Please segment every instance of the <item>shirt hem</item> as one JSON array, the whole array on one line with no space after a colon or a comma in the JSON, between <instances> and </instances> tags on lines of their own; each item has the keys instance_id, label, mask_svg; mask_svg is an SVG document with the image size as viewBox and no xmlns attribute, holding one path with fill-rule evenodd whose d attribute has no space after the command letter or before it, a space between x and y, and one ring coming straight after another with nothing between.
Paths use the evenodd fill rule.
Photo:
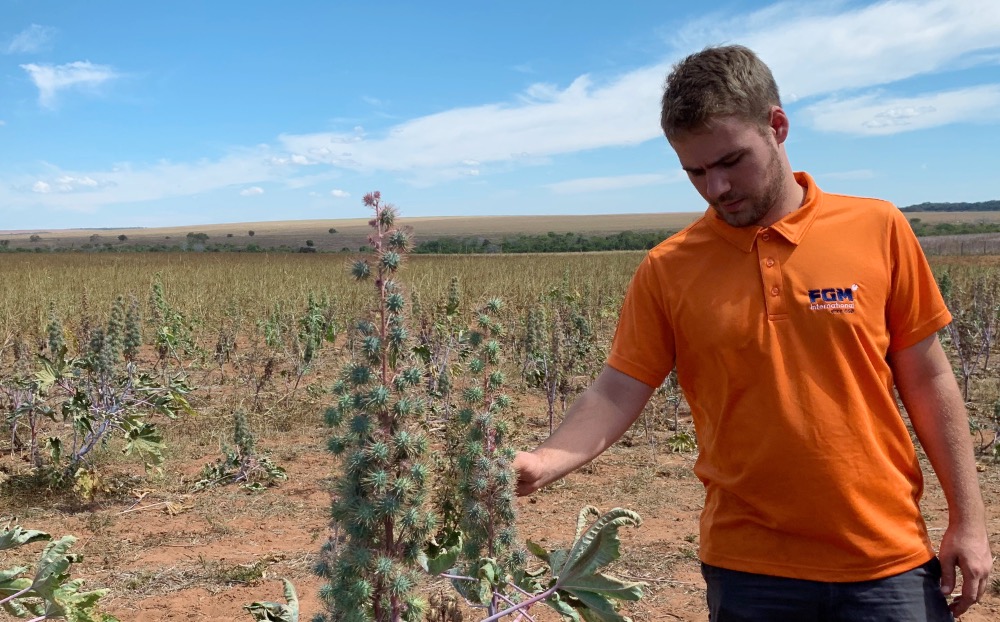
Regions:
<instances>
[{"instance_id":1,"label":"shirt hem","mask_svg":"<svg viewBox=\"0 0 1000 622\"><path fill-rule=\"evenodd\" d=\"M834 583L850 583L881 579L909 571L925 563L934 557L934 552L930 550L922 550L916 553L880 566L847 570L793 565L778 564L728 557L700 556L703 563L725 569L764 575L811 581Z\"/></svg>"}]
</instances>

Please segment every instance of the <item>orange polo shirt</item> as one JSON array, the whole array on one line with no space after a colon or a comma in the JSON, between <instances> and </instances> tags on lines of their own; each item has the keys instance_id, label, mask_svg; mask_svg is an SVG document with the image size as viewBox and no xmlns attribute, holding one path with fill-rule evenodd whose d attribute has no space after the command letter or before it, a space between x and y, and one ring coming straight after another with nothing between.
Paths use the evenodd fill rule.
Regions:
<instances>
[{"instance_id":1,"label":"orange polo shirt","mask_svg":"<svg viewBox=\"0 0 1000 622\"><path fill-rule=\"evenodd\" d=\"M608 365L651 386L659 386L676 363L680 385L691 407L700 449L694 470L707 489L701 521L701 559L708 564L741 571L812 580L838 582L869 580L903 572L927 561L934 555L918 506L924 484L913 445L895 400L887 354L912 346L947 325L951 318L920 248L903 213L885 201L822 193L807 174L795 173L807 194L801 208L769 227L731 228L710 209L699 220L653 249L638 268L626 296Z\"/></svg>"}]
</instances>

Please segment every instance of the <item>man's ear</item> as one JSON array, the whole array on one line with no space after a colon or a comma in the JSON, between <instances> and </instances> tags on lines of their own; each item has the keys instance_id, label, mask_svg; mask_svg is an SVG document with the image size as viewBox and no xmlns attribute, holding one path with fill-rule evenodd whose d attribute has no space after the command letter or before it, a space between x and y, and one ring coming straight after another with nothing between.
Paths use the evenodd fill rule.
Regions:
<instances>
[{"instance_id":1,"label":"man's ear","mask_svg":"<svg viewBox=\"0 0 1000 622\"><path fill-rule=\"evenodd\" d=\"M773 133L777 144L782 144L787 138L789 130L789 120L786 114L782 108L778 106L772 106L769 119L769 127Z\"/></svg>"}]
</instances>

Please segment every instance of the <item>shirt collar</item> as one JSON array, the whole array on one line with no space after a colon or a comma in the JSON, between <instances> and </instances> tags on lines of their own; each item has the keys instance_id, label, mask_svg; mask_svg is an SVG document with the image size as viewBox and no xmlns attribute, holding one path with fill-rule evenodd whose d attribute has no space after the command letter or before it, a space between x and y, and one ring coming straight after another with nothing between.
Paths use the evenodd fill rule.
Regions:
<instances>
[{"instance_id":1,"label":"shirt collar","mask_svg":"<svg viewBox=\"0 0 1000 622\"><path fill-rule=\"evenodd\" d=\"M811 176L804 172L795 172L794 176L799 185L805 188L805 195L802 205L796 210L767 228L757 226L735 227L728 225L709 205L704 218L712 230L732 245L746 253L750 253L759 234L766 229L776 232L793 245L799 245L818 213L822 195Z\"/></svg>"}]
</instances>

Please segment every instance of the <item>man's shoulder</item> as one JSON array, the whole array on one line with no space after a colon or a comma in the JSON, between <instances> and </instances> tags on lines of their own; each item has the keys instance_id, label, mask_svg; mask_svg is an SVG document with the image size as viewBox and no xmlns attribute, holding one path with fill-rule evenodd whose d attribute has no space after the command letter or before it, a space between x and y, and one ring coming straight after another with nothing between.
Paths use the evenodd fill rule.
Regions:
<instances>
[{"instance_id":1,"label":"man's shoulder","mask_svg":"<svg viewBox=\"0 0 1000 622\"><path fill-rule=\"evenodd\" d=\"M885 214L890 214L899 210L893 203L887 200L878 198L855 195L849 195L823 191L823 203L825 207L849 210L861 210Z\"/></svg>"},{"instance_id":2,"label":"man's shoulder","mask_svg":"<svg viewBox=\"0 0 1000 622\"><path fill-rule=\"evenodd\" d=\"M709 226L706 221L707 216L703 214L686 227L668 237L648 252L649 259L666 259L689 246L712 239Z\"/></svg>"}]
</instances>

